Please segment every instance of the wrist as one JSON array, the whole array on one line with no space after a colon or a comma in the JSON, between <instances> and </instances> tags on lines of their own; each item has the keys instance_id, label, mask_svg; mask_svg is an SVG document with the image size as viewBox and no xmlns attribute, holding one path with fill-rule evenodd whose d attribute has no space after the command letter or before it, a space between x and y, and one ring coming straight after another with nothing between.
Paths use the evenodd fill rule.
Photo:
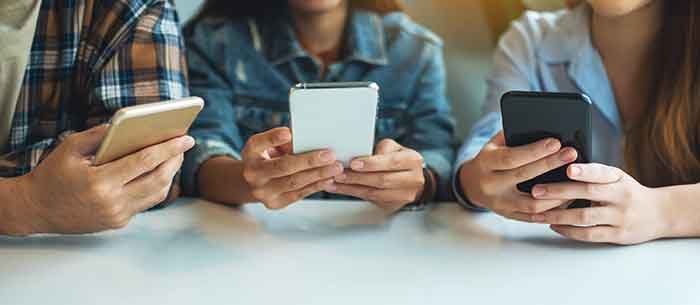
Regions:
<instances>
[{"instance_id":1,"label":"wrist","mask_svg":"<svg viewBox=\"0 0 700 305\"><path fill-rule=\"evenodd\" d=\"M254 202L251 192L251 188L243 176L244 162L239 160L226 156L212 158L204 162L201 167L198 174L198 182L200 191L203 198L210 201L232 205L249 203Z\"/></svg>"},{"instance_id":2,"label":"wrist","mask_svg":"<svg viewBox=\"0 0 700 305\"><path fill-rule=\"evenodd\" d=\"M660 215L662 226L662 238L673 238L696 237L700 237L700 216L697 212L697 207L690 198L694 198L694 189L698 186L685 185L679 186L652 189L655 194L656 203L660 210Z\"/></svg>"},{"instance_id":3,"label":"wrist","mask_svg":"<svg viewBox=\"0 0 700 305\"><path fill-rule=\"evenodd\" d=\"M463 164L459 170L457 177L459 190L457 190L468 203L476 208L481 209L486 209L475 201L471 194L469 187L469 183L473 180L468 176L472 173L471 166L472 161L468 161Z\"/></svg>"},{"instance_id":4,"label":"wrist","mask_svg":"<svg viewBox=\"0 0 700 305\"><path fill-rule=\"evenodd\" d=\"M3 216L8 218L2 220L3 227L1 230L3 234L22 236L46 232L42 228L43 218L40 217L39 206L34 198L35 196L34 192L33 179L29 174L22 177L3 179L3 190L9 198L5 198L6 202L5 209Z\"/></svg>"}]
</instances>

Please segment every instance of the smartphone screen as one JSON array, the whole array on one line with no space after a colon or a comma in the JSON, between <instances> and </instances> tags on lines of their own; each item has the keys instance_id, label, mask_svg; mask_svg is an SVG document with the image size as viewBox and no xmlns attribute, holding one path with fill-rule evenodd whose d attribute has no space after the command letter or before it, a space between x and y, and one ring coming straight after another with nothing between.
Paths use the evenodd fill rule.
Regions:
<instances>
[{"instance_id":1,"label":"smartphone screen","mask_svg":"<svg viewBox=\"0 0 700 305\"><path fill-rule=\"evenodd\" d=\"M502 97L501 106L506 144L510 147L515 147L530 144L546 138L556 138L562 143L562 147L574 147L578 153L578 158L574 163L589 163L592 155L592 128L591 117L592 105L590 99L583 94L573 93L516 92L508 92ZM518 184L518 190L529 194L535 185L570 181L566 173L568 165L556 169L528 181ZM590 201L578 200L568 207L577 208L590 206Z\"/></svg>"}]
</instances>

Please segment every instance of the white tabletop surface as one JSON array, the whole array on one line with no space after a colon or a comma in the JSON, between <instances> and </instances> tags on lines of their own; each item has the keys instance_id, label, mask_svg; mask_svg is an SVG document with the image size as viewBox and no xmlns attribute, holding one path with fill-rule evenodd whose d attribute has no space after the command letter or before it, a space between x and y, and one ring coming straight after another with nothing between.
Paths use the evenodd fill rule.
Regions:
<instances>
[{"instance_id":1,"label":"white tabletop surface","mask_svg":"<svg viewBox=\"0 0 700 305\"><path fill-rule=\"evenodd\" d=\"M582 244L560 238L543 226L511 222L489 214L471 214L453 204L445 204L424 212L406 212L392 218L367 203L307 201L282 211L268 211L259 205L236 209L195 200L183 200L173 207L140 215L124 230L85 236L40 236L28 238L0 238L0 305L41 304L443 304L700 304L700 240L668 240L630 247Z\"/></svg>"}]
</instances>

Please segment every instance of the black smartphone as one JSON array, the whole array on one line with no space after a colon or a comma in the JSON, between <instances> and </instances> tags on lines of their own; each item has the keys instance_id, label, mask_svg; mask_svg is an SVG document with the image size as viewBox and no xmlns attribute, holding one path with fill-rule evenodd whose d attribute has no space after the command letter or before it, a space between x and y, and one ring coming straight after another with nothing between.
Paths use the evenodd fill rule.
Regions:
<instances>
[{"instance_id":1,"label":"black smartphone","mask_svg":"<svg viewBox=\"0 0 700 305\"><path fill-rule=\"evenodd\" d=\"M559 93L514 91L504 94L501 100L501 109L503 120L503 128L507 146L514 147L530 144L546 138L554 138L559 140L563 147L574 147L578 153L578 158L574 163L589 163L592 155L592 104L590 98L583 94L575 93ZM553 170L531 180L518 184L518 188L521 192L530 193L535 185L570 181L566 172L568 165ZM589 200L576 200L567 208L583 208L592 206Z\"/></svg>"}]
</instances>

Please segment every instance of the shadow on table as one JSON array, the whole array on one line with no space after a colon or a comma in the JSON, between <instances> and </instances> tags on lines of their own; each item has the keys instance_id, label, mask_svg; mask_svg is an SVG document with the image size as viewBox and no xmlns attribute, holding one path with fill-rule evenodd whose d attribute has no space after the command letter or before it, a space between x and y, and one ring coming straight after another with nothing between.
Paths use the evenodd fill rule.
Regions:
<instances>
[{"instance_id":1,"label":"shadow on table","mask_svg":"<svg viewBox=\"0 0 700 305\"><path fill-rule=\"evenodd\" d=\"M519 232L518 229L531 228L535 224L514 223L488 213L470 212L455 204L442 204L431 211L425 220L426 229L433 232L446 231L451 238L466 242L471 246L478 245L497 248L517 246L528 246L545 247L561 249L582 250L617 249L617 245L585 243L568 239L552 234L543 234L544 232L549 233L548 229L534 230Z\"/></svg>"},{"instance_id":2,"label":"shadow on table","mask_svg":"<svg viewBox=\"0 0 700 305\"><path fill-rule=\"evenodd\" d=\"M389 230L392 219L392 215L374 206L362 203L340 202L323 202L332 206L321 206L313 203L296 207L292 207L288 210L278 211L269 211L260 206L249 206L239 209L234 209L238 212L233 215L237 219L252 219L256 224L256 233L275 238L282 238L288 240L302 240L306 242L318 240L351 237L355 238L359 235L366 234L372 234ZM250 229L239 222L232 229L237 230L242 229Z\"/></svg>"}]
</instances>

